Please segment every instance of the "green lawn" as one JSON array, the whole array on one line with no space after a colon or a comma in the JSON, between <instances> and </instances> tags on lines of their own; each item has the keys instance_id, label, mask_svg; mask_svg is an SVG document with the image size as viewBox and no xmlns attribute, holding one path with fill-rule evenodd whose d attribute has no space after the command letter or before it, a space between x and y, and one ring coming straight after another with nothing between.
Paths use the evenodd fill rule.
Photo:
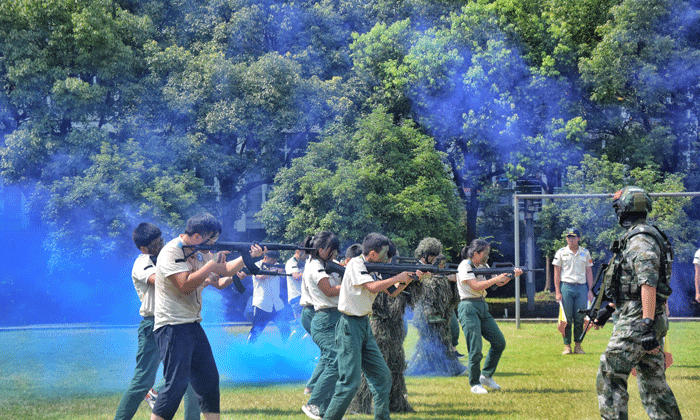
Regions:
<instances>
[{"instance_id":1,"label":"green lawn","mask_svg":"<svg viewBox=\"0 0 700 420\"><path fill-rule=\"evenodd\" d=\"M508 344L495 377L504 390L478 396L470 393L467 378L407 378L409 401L417 412L413 414L393 414L392 419L409 419L455 420L460 419L598 419L595 379L600 356L606 345L611 329L590 332L584 342L585 355L561 356L562 344L554 323L522 323L520 329L515 329L514 323L504 321L501 326ZM306 401L302 383L266 386L222 386L222 419L306 419L300 408ZM674 358L674 364L667 372L668 380L678 400L685 419L697 419L700 412L700 339L700 322L673 322L669 336L669 346ZM100 397L55 399L49 400L36 397L4 402L0 408L0 419L112 419L121 394L111 394ZM629 385L630 397L630 419L643 419L647 418L640 404L636 381L632 380ZM415 330L411 328L406 344L408 358L416 338ZM143 403L135 419L147 419L150 413ZM348 420L371 419L370 415L351 415ZM460 352L467 353L461 336Z\"/></svg>"}]
</instances>

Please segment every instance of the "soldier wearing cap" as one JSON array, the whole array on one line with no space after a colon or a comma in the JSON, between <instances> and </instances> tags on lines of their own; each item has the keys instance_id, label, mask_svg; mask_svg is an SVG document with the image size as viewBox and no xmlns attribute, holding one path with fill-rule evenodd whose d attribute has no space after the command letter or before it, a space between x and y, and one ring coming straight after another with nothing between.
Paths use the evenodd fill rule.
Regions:
<instances>
[{"instance_id":1,"label":"soldier wearing cap","mask_svg":"<svg viewBox=\"0 0 700 420\"><path fill-rule=\"evenodd\" d=\"M565 348L562 354L584 354L581 343L575 341L583 333L584 315L578 311L587 309L588 301L594 300L591 290L593 286L592 259L588 250L579 246L580 236L579 229L571 227L564 232L567 242L567 246L560 249L556 252L553 262L554 268L554 280L556 299L561 302L568 322L563 338ZM575 344L573 352L571 348L572 328Z\"/></svg>"},{"instance_id":2,"label":"soldier wearing cap","mask_svg":"<svg viewBox=\"0 0 700 420\"><path fill-rule=\"evenodd\" d=\"M601 359L596 383L601 419L628 419L628 403L627 381L632 369L636 368L638 386L641 402L649 417L654 420L678 420L682 418L676 399L666 380L663 344L669 325L666 309L666 302L671 293L670 285L673 257L671 245L666 235L654 225L647 222L646 217L652 210L652 202L650 197L642 188L630 186L618 191L614 196L613 204L619 223L627 231L610 247L614 254L605 273L604 289L600 291L610 303L598 310L593 322L601 327L615 311L619 314L609 343Z\"/></svg>"}]
</instances>

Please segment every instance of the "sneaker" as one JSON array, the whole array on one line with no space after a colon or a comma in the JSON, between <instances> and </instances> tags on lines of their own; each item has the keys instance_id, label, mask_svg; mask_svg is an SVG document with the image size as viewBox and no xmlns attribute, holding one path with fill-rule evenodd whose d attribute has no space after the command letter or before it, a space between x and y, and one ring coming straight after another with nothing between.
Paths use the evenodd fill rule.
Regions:
<instances>
[{"instance_id":1,"label":"sneaker","mask_svg":"<svg viewBox=\"0 0 700 420\"><path fill-rule=\"evenodd\" d=\"M302 406L302 411L310 418L316 420L322 420L322 418L319 414L319 409L317 406L313 405L306 404Z\"/></svg>"},{"instance_id":2,"label":"sneaker","mask_svg":"<svg viewBox=\"0 0 700 420\"><path fill-rule=\"evenodd\" d=\"M576 354L586 354L584 350L582 348L580 343L576 343L574 349L573 353Z\"/></svg>"},{"instance_id":3,"label":"sneaker","mask_svg":"<svg viewBox=\"0 0 700 420\"><path fill-rule=\"evenodd\" d=\"M479 385L475 385L471 387L471 392L475 394L487 394L488 392L483 386Z\"/></svg>"},{"instance_id":4,"label":"sneaker","mask_svg":"<svg viewBox=\"0 0 700 420\"><path fill-rule=\"evenodd\" d=\"M564 351L561 353L564 355L572 354L572 350L570 345L566 345Z\"/></svg>"},{"instance_id":5,"label":"sneaker","mask_svg":"<svg viewBox=\"0 0 700 420\"><path fill-rule=\"evenodd\" d=\"M502 388L490 377L486 377L482 374L479 379L481 385L486 386L492 389L496 390L500 390Z\"/></svg>"},{"instance_id":6,"label":"sneaker","mask_svg":"<svg viewBox=\"0 0 700 420\"><path fill-rule=\"evenodd\" d=\"M150 405L151 411L154 407L158 394L155 390L151 388L148 392L145 397L145 401Z\"/></svg>"}]
</instances>

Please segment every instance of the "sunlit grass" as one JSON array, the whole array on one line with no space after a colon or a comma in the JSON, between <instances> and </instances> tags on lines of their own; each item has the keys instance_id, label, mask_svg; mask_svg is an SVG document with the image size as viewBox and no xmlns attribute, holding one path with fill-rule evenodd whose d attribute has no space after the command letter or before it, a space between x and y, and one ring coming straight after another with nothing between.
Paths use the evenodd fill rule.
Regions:
<instances>
[{"instance_id":1,"label":"sunlit grass","mask_svg":"<svg viewBox=\"0 0 700 420\"><path fill-rule=\"evenodd\" d=\"M585 355L561 356L563 345L554 323L522 323L518 330L512 322L500 322L500 326L507 340L507 347L494 379L503 387L502 391L479 396L471 394L466 377L442 378L407 377L408 400L417 412L412 414L393 414L391 418L406 419L455 420L460 419L599 419L595 387L595 379L600 355L604 349L610 334L610 326L602 331L590 331L584 342ZM302 393L303 383L260 386L238 386L227 384L222 385L221 407L223 419L307 419L300 409L307 399ZM677 322L670 325L669 346L674 358L674 364L667 372L668 380L679 402L683 416L687 419L697 418L700 411L700 339L700 322ZM38 396L20 396L0 406L0 419L112 419L121 394L111 394L100 397L77 397L57 399L45 399ZM630 419L647 419L640 403L636 382L632 377L629 385L630 397ZM415 330L411 327L406 343L407 354L411 355L416 339ZM150 414L146 404L142 404L134 419L147 419ZM349 420L372 419L366 415L350 415ZM459 351L466 354L466 347L461 336ZM176 418L183 418L180 411Z\"/></svg>"}]
</instances>

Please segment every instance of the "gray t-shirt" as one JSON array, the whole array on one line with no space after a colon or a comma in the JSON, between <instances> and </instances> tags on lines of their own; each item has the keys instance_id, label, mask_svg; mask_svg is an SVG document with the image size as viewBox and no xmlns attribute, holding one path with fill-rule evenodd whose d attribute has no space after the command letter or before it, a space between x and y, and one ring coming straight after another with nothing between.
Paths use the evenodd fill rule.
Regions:
<instances>
[{"instance_id":1,"label":"gray t-shirt","mask_svg":"<svg viewBox=\"0 0 700 420\"><path fill-rule=\"evenodd\" d=\"M175 325L202 321L201 315L202 299L201 294L204 284L200 285L197 289L187 294L181 293L167 276L183 272L193 272L203 267L209 260L213 259L215 254L198 252L184 260L183 243L181 237L177 237L166 244L158 256L155 289L155 318L154 331L165 325Z\"/></svg>"}]
</instances>

